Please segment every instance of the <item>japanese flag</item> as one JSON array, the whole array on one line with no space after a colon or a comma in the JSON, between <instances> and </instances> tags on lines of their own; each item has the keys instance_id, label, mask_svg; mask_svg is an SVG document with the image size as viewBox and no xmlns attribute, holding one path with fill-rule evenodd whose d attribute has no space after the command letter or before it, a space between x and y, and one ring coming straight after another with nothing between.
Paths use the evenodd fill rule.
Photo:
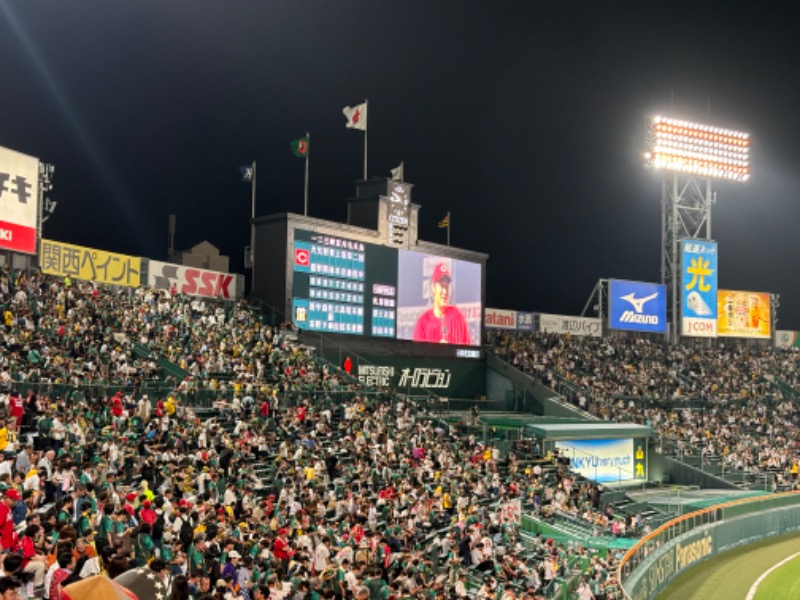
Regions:
<instances>
[{"instance_id":1,"label":"japanese flag","mask_svg":"<svg viewBox=\"0 0 800 600\"><path fill-rule=\"evenodd\" d=\"M366 131L367 127L367 102L353 107L346 106L342 111L348 120L346 126L348 128L352 128Z\"/></svg>"}]
</instances>

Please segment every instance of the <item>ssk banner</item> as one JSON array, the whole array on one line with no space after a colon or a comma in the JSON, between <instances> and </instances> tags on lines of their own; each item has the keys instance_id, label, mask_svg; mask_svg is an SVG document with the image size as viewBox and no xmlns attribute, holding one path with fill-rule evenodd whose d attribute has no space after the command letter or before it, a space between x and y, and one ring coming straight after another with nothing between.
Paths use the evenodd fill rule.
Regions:
<instances>
[{"instance_id":1,"label":"ssk banner","mask_svg":"<svg viewBox=\"0 0 800 600\"><path fill-rule=\"evenodd\" d=\"M149 264L148 275L148 285L160 289L171 290L174 286L176 293L199 297L232 300L238 298L243 292L239 277L234 274L225 273L151 260Z\"/></svg>"}]
</instances>

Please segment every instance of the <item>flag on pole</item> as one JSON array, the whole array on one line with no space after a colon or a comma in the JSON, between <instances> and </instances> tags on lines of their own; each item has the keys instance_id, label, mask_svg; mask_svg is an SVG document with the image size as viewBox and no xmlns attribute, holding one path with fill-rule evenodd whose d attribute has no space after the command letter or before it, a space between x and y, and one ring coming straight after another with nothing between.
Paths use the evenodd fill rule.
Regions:
<instances>
[{"instance_id":1,"label":"flag on pole","mask_svg":"<svg viewBox=\"0 0 800 600\"><path fill-rule=\"evenodd\" d=\"M241 166L240 169L242 180L244 182L248 182L248 183L252 182L253 178L253 165L247 165L245 166Z\"/></svg>"},{"instance_id":2,"label":"flag on pole","mask_svg":"<svg viewBox=\"0 0 800 600\"><path fill-rule=\"evenodd\" d=\"M438 226L440 228L448 228L449 226L449 216L450 216L449 212L448 212L443 219L439 221Z\"/></svg>"},{"instance_id":3,"label":"flag on pole","mask_svg":"<svg viewBox=\"0 0 800 600\"><path fill-rule=\"evenodd\" d=\"M347 120L346 127L366 131L367 129L367 104L366 102L353 107L344 107L342 112L346 116Z\"/></svg>"},{"instance_id":4,"label":"flag on pole","mask_svg":"<svg viewBox=\"0 0 800 600\"><path fill-rule=\"evenodd\" d=\"M397 181L404 182L404 162L401 162L399 166L390 170L391 174L391 180Z\"/></svg>"},{"instance_id":5,"label":"flag on pole","mask_svg":"<svg viewBox=\"0 0 800 600\"><path fill-rule=\"evenodd\" d=\"M290 142L290 147L292 152L296 157L303 158L307 158L309 154L310 146L310 141L308 135L299 139Z\"/></svg>"}]
</instances>

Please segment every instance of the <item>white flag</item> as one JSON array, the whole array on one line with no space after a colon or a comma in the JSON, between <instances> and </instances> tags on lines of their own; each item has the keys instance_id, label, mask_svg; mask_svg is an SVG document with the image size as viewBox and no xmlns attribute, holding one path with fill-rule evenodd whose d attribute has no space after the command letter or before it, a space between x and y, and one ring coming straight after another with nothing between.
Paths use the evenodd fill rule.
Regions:
<instances>
[{"instance_id":1,"label":"white flag","mask_svg":"<svg viewBox=\"0 0 800 600\"><path fill-rule=\"evenodd\" d=\"M347 128L352 128L367 131L367 102L353 107L346 107L343 109L343 113L346 117L348 121L346 125Z\"/></svg>"},{"instance_id":2,"label":"white flag","mask_svg":"<svg viewBox=\"0 0 800 600\"><path fill-rule=\"evenodd\" d=\"M395 168L390 170L391 174L391 179L397 181L404 182L404 164L402 161L399 166Z\"/></svg>"}]
</instances>

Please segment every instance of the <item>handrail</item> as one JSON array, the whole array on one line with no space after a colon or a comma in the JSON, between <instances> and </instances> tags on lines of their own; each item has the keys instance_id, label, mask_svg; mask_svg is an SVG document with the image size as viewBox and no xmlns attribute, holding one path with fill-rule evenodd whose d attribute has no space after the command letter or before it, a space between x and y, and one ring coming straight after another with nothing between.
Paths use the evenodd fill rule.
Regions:
<instances>
[{"instance_id":1,"label":"handrail","mask_svg":"<svg viewBox=\"0 0 800 600\"><path fill-rule=\"evenodd\" d=\"M643 538L627 551L620 561L617 570L617 576L623 595L627 600L631 599L624 587L623 571L627 563L637 552L648 544L654 541L665 532L685 522L690 522L700 516L714 512L721 511L719 520L723 520L725 509L743 505L764 502L773 502L777 499L793 497L800 497L800 491L792 491L755 497L743 498L722 503L679 516L665 523ZM709 520L705 520L699 525L695 524L679 533L686 533L693 530L699 526L708 524ZM630 571L625 579L629 579Z\"/></svg>"}]
</instances>

